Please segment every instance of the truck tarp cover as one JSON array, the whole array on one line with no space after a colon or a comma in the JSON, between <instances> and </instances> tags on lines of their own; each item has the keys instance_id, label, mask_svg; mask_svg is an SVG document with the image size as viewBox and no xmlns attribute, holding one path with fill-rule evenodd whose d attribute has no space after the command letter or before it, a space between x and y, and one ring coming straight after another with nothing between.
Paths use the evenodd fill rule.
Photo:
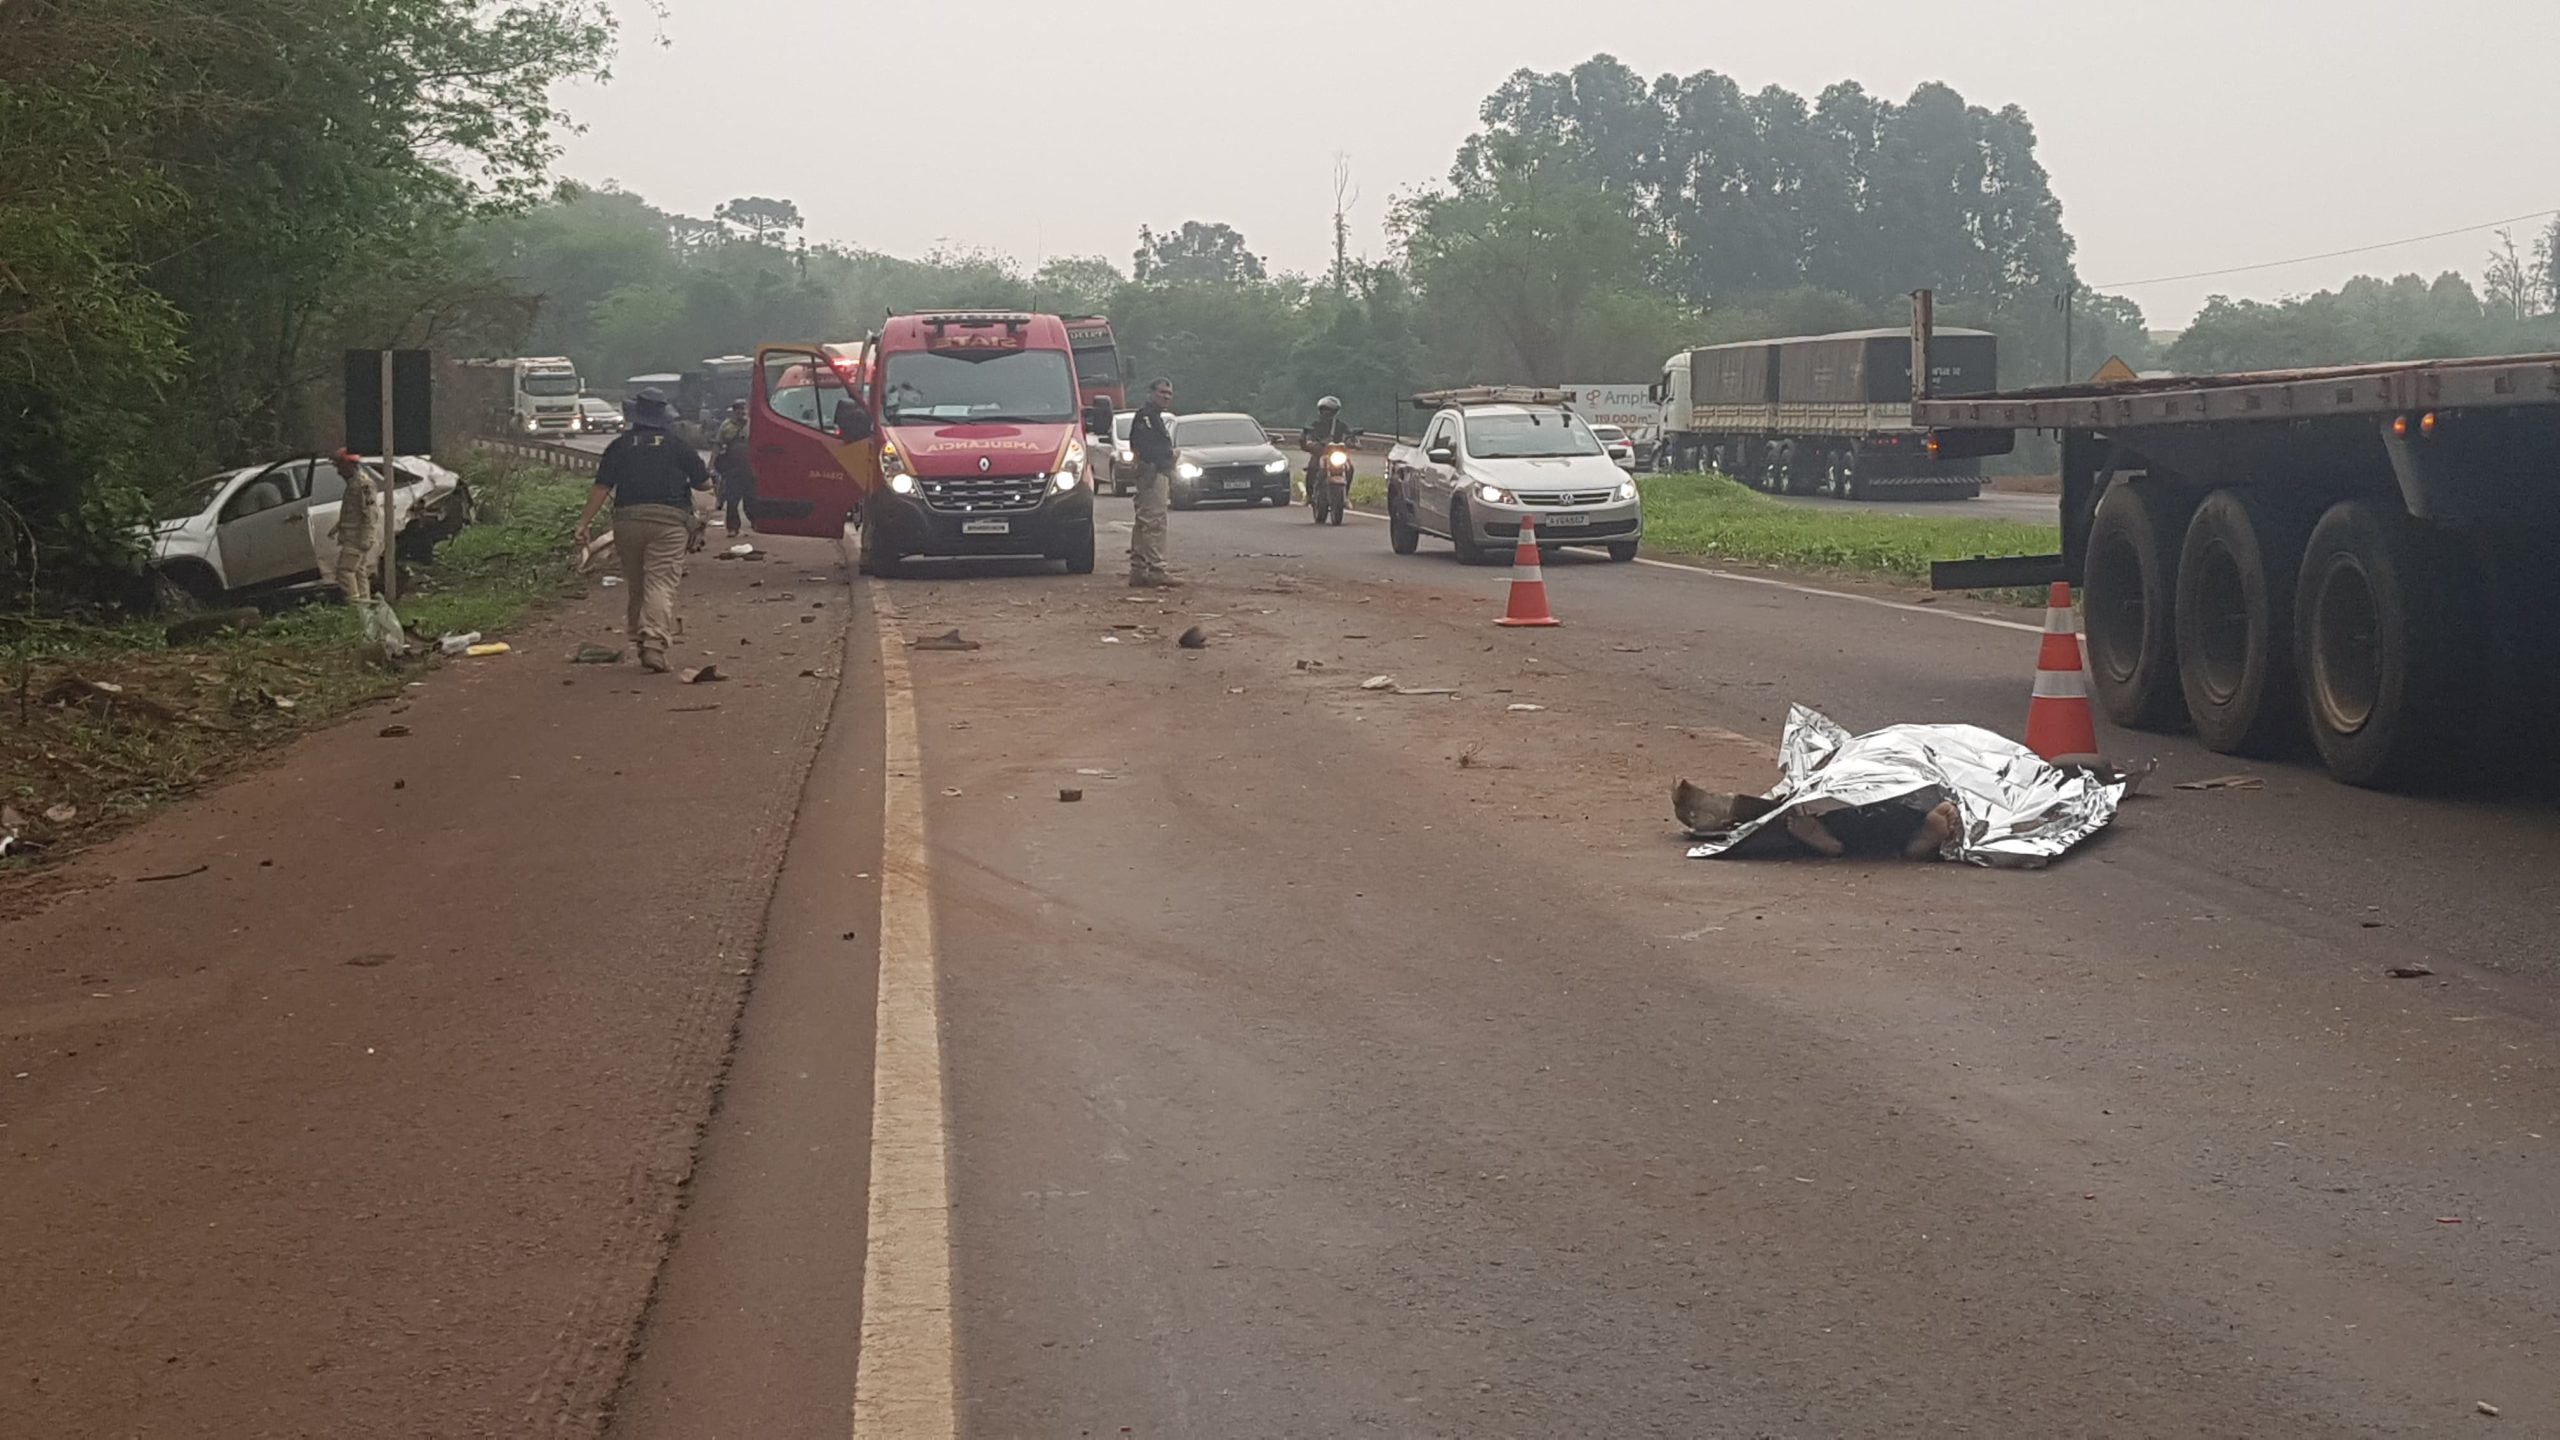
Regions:
<instances>
[{"instance_id":1,"label":"truck tarp cover","mask_svg":"<svg viewBox=\"0 0 2560 1440\"><path fill-rule=\"evenodd\" d=\"M1906 332L1856 332L1780 343L1780 402L1791 404L1899 404L1911 401L1911 340ZM1996 389L1996 340L1979 332L1938 332L1931 345L1936 394L1943 396L1987 394Z\"/></svg>"}]
</instances>

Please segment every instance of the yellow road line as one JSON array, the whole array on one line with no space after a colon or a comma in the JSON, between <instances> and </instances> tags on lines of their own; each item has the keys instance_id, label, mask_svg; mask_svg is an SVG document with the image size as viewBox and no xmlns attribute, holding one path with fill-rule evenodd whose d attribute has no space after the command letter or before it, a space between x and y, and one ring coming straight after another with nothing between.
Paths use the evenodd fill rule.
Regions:
<instances>
[{"instance_id":1,"label":"yellow road line","mask_svg":"<svg viewBox=\"0 0 2560 1440\"><path fill-rule=\"evenodd\" d=\"M937 952L931 905L917 714L902 632L875 580L870 593L879 623L885 718L883 857L868 1229L852 1433L859 1440L950 1440L957 1434L946 1120L938 1013Z\"/></svg>"}]
</instances>

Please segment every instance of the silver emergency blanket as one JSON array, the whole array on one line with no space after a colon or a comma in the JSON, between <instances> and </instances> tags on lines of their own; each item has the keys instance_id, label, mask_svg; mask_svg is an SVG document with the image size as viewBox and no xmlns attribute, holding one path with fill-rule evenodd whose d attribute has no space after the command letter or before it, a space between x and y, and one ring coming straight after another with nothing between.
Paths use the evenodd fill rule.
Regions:
<instances>
[{"instance_id":1,"label":"silver emergency blanket","mask_svg":"<svg viewBox=\"0 0 2560 1440\"><path fill-rule=\"evenodd\" d=\"M1963 826L1943 857L1984 866L2036 867L2060 856L2110 823L2129 786L2125 779L2056 768L2012 740L1975 726L1900 724L1855 737L1812 708L1792 706L1780 746L1781 782L1763 797L1780 803L1775 811L1722 832L1697 834L1692 859L1726 855L1763 828L1784 825L1789 814L1801 810L1815 815L1898 802L1924 812L1949 799L1959 807Z\"/></svg>"}]
</instances>

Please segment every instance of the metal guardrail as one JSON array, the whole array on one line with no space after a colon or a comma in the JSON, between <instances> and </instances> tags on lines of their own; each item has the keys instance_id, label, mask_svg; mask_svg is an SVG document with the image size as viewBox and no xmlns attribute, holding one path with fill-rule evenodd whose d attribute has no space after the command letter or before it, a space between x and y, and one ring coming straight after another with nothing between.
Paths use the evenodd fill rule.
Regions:
<instances>
[{"instance_id":1,"label":"metal guardrail","mask_svg":"<svg viewBox=\"0 0 2560 1440\"><path fill-rule=\"evenodd\" d=\"M580 473L594 473L599 467L601 455L575 447L536 441L472 437L469 442L471 448L483 453L533 464Z\"/></svg>"}]
</instances>

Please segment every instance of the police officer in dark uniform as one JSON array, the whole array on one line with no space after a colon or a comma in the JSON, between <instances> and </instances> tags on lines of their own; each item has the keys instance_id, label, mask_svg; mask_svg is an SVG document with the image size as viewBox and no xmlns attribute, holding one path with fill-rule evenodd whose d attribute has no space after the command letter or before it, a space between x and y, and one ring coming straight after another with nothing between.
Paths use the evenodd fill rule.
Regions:
<instances>
[{"instance_id":1,"label":"police officer in dark uniform","mask_svg":"<svg viewBox=\"0 0 2560 1440\"><path fill-rule=\"evenodd\" d=\"M644 669L665 673L685 555L695 542L697 523L692 496L713 486L712 475L697 451L669 432L675 415L664 393L645 388L630 405L631 430L614 441L605 452L575 533L579 545L585 546L595 514L611 503L614 544L628 597L628 632Z\"/></svg>"}]
</instances>

